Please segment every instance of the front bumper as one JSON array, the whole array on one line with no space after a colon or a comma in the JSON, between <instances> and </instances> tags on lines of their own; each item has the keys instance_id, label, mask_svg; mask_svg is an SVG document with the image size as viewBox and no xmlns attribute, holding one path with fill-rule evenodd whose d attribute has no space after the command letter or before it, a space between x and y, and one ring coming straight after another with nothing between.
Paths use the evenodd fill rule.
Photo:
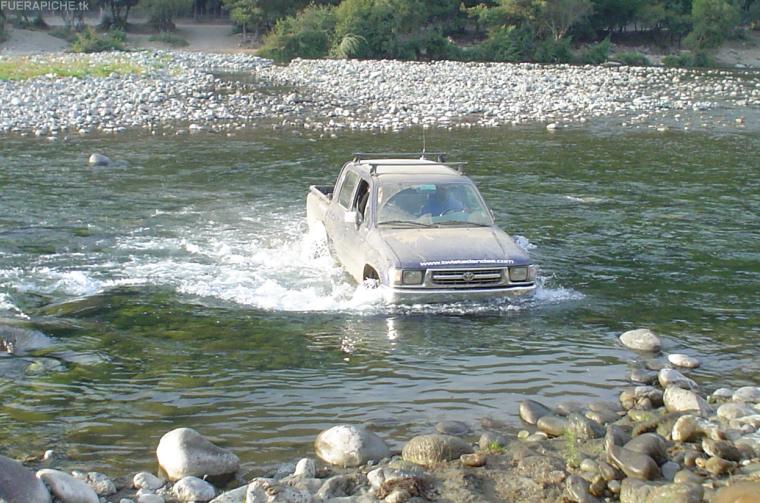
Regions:
<instances>
[{"instance_id":1,"label":"front bumper","mask_svg":"<svg viewBox=\"0 0 760 503\"><path fill-rule=\"evenodd\" d=\"M418 304L451 303L478 300L484 300L500 298L513 298L522 296L532 293L536 288L535 284L528 285L518 285L505 287L487 288L404 288L394 287L386 288L384 294L386 302L392 304Z\"/></svg>"}]
</instances>

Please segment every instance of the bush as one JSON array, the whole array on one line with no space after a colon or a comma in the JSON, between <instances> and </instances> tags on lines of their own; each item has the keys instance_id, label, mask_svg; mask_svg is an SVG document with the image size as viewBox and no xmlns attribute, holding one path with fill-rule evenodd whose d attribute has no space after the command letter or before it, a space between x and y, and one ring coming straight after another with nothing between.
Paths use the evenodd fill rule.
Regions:
<instances>
[{"instance_id":1,"label":"bush","mask_svg":"<svg viewBox=\"0 0 760 503\"><path fill-rule=\"evenodd\" d=\"M739 20L739 9L731 2L724 0L694 0L692 5L693 31L686 37L685 42L688 47L699 50L718 47L722 44L728 34L736 30Z\"/></svg>"},{"instance_id":2,"label":"bush","mask_svg":"<svg viewBox=\"0 0 760 503\"><path fill-rule=\"evenodd\" d=\"M311 5L297 15L284 18L277 22L273 30L265 37L263 45L259 51L260 55L279 61L289 61L297 57L308 58L319 58L328 55L332 44L336 22L334 8L327 6L319 6ZM346 52L361 52L359 48L364 43L359 36L353 39L348 39L340 42Z\"/></svg>"},{"instance_id":3,"label":"bush","mask_svg":"<svg viewBox=\"0 0 760 503\"><path fill-rule=\"evenodd\" d=\"M161 32L158 34L150 35L149 40L155 42L160 42L169 45L173 47L184 47L189 45L186 39L174 33L166 32Z\"/></svg>"},{"instance_id":4,"label":"bush","mask_svg":"<svg viewBox=\"0 0 760 503\"><path fill-rule=\"evenodd\" d=\"M100 35L94 31L90 26L77 35L70 48L71 52L84 53L91 53L117 50L120 51L125 50L125 46L126 36L124 32L119 30L111 30L104 34Z\"/></svg>"},{"instance_id":5,"label":"bush","mask_svg":"<svg viewBox=\"0 0 760 503\"><path fill-rule=\"evenodd\" d=\"M570 43L569 39L553 40L555 39L547 39L542 41L538 42L532 57L532 61L539 63L569 63L572 59L572 53L570 47Z\"/></svg>"},{"instance_id":6,"label":"bush","mask_svg":"<svg viewBox=\"0 0 760 503\"><path fill-rule=\"evenodd\" d=\"M491 31L487 39L469 51L468 56L472 59L483 61L502 62L517 62L524 58L515 36L513 28L498 28Z\"/></svg>"},{"instance_id":7,"label":"bush","mask_svg":"<svg viewBox=\"0 0 760 503\"><path fill-rule=\"evenodd\" d=\"M651 63L647 57L643 54L636 52L622 52L614 55L613 59L620 62L621 64L629 66L649 66Z\"/></svg>"},{"instance_id":8,"label":"bush","mask_svg":"<svg viewBox=\"0 0 760 503\"><path fill-rule=\"evenodd\" d=\"M589 64L596 65L601 64L607 61L611 44L609 37L598 43L587 46L579 55L579 62L583 64Z\"/></svg>"},{"instance_id":9,"label":"bush","mask_svg":"<svg viewBox=\"0 0 760 503\"><path fill-rule=\"evenodd\" d=\"M715 66L715 63L705 51L697 51L693 53L682 53L678 55L670 55L663 58L662 62L664 66L671 67L702 68L707 68Z\"/></svg>"}]
</instances>

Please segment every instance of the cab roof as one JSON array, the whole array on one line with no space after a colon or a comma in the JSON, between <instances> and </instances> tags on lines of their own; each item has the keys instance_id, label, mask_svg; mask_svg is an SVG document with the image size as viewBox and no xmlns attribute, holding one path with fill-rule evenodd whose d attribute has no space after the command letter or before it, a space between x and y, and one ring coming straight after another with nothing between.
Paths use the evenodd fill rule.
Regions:
<instances>
[{"instance_id":1,"label":"cab roof","mask_svg":"<svg viewBox=\"0 0 760 503\"><path fill-rule=\"evenodd\" d=\"M353 163L357 170L361 173L372 176L395 175L415 175L438 176L443 175L447 177L461 177L462 175L460 171L445 163L435 161L427 159L361 159Z\"/></svg>"}]
</instances>

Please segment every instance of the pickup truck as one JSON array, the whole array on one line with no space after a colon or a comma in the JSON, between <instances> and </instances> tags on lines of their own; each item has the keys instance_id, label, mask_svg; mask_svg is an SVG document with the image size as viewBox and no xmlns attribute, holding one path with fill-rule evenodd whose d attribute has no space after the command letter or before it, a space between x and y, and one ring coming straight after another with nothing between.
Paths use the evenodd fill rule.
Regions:
<instances>
[{"instance_id":1,"label":"pickup truck","mask_svg":"<svg viewBox=\"0 0 760 503\"><path fill-rule=\"evenodd\" d=\"M497 227L489 210L474 183L461 173L461 163L447 163L443 154L424 154L355 154L353 160L344 164L334 186L311 185L307 197L307 219L310 230L324 233L331 254L357 282L368 282L383 288L386 301L390 303L436 303L523 295L534 291L537 270L524 250L517 246L511 237Z\"/></svg>"}]
</instances>

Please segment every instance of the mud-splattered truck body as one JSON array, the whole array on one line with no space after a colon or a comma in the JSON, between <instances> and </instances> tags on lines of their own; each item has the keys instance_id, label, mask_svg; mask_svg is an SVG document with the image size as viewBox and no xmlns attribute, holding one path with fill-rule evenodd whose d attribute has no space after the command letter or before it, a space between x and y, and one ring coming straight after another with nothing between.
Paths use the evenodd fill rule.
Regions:
<instances>
[{"instance_id":1,"label":"mud-splattered truck body","mask_svg":"<svg viewBox=\"0 0 760 503\"><path fill-rule=\"evenodd\" d=\"M524 295L535 290L536 269L525 251L518 246L510 236L496 226L491 213L473 182L451 163L444 162L442 154L415 154L416 158L395 154L380 159L380 154L356 154L353 160L344 165L334 186L311 185L307 198L307 218L310 228L324 232L332 255L357 282L373 280L383 287L387 301L405 303L432 303Z\"/></svg>"}]
</instances>

